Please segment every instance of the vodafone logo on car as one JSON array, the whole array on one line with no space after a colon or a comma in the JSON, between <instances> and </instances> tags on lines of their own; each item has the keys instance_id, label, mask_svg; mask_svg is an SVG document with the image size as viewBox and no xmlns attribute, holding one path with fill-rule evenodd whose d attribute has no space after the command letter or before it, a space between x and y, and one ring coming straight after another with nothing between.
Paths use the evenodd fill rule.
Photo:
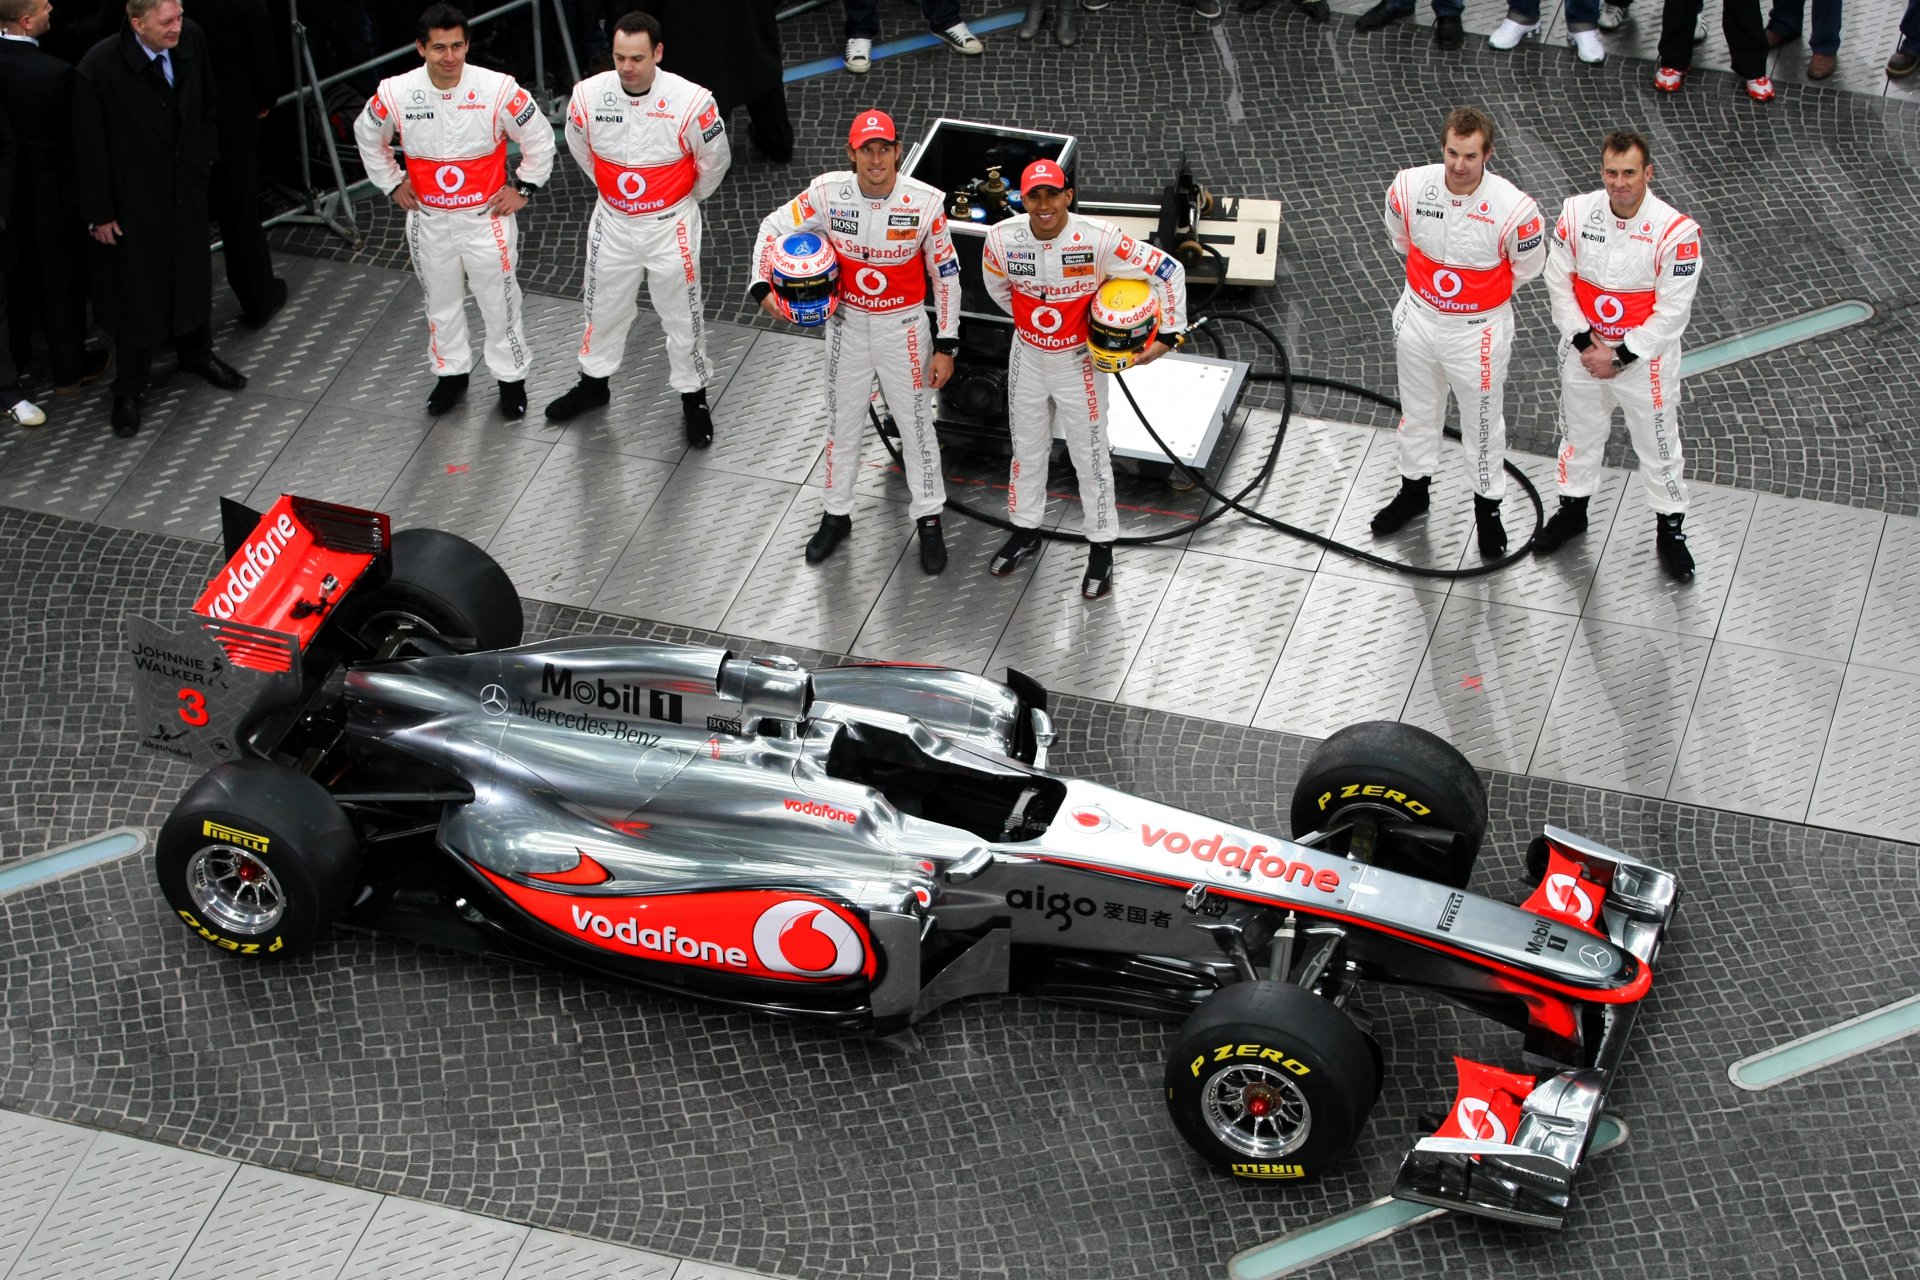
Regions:
<instances>
[{"instance_id":1,"label":"vodafone logo on car","mask_svg":"<svg viewBox=\"0 0 1920 1280\"><path fill-rule=\"evenodd\" d=\"M1472 1138L1500 1143L1506 1143L1510 1136L1506 1125L1486 1100L1474 1097L1463 1097L1456 1105L1454 1118L1463 1133Z\"/></svg>"},{"instance_id":2,"label":"vodafone logo on car","mask_svg":"<svg viewBox=\"0 0 1920 1280\"><path fill-rule=\"evenodd\" d=\"M1546 899L1555 909L1584 923L1592 922L1596 910L1594 901L1577 878L1563 873L1557 873L1546 877L1543 886Z\"/></svg>"},{"instance_id":3,"label":"vodafone logo on car","mask_svg":"<svg viewBox=\"0 0 1920 1280\"><path fill-rule=\"evenodd\" d=\"M866 950L854 927L820 903L809 900L791 900L775 904L764 911L754 925L752 935L755 955L763 966L774 973L811 978L843 977L861 971Z\"/></svg>"}]
</instances>

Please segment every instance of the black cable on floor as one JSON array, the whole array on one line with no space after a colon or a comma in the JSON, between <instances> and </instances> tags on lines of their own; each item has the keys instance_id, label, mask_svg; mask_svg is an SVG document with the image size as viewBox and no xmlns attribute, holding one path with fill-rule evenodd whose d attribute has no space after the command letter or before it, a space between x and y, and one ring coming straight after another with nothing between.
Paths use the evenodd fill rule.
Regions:
<instances>
[{"instance_id":1,"label":"black cable on floor","mask_svg":"<svg viewBox=\"0 0 1920 1280\"><path fill-rule=\"evenodd\" d=\"M1278 531L1347 557L1410 576L1441 579L1462 579L1485 575L1506 567L1528 554L1545 518L1541 495L1528 477L1509 460L1503 468L1518 481L1534 508L1534 531L1501 558L1464 569L1431 568L1392 560L1279 520L1242 504L1242 500L1271 476L1294 410L1293 395L1295 385L1313 386L1353 395L1399 412L1401 405L1396 399L1355 384L1293 373L1284 344L1266 324L1254 317L1230 312L1197 320L1190 332L1205 334L1217 353L1224 351L1211 326L1226 320L1246 325L1267 339L1278 360L1277 372L1250 371L1250 380L1284 384L1281 420L1262 468L1239 492L1229 497L1181 462L1147 419L1120 373L1114 378L1143 427L1171 464L1193 478L1197 486L1220 505L1191 522L1158 533L1115 538L1116 545L1149 545L1181 537L1203 528L1232 511ZM973 508L949 496L945 508L980 522L1011 532L1015 527L1007 519ZM869 405L869 418L896 465L902 461L900 452L880 425L878 413ZM1027 531L1050 541L1085 543L1084 536L1045 528ZM1447 439L1460 440L1460 431L1449 426L1445 431Z\"/></svg>"}]
</instances>

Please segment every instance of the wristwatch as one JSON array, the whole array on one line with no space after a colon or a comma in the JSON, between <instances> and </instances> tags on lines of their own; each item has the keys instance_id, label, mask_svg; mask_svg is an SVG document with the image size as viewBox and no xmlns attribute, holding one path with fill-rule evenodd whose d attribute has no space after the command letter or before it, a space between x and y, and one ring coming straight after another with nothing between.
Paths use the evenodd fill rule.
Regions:
<instances>
[{"instance_id":1,"label":"wristwatch","mask_svg":"<svg viewBox=\"0 0 1920 1280\"><path fill-rule=\"evenodd\" d=\"M524 200L531 201L540 189L537 185L529 182L521 181L515 184L515 190Z\"/></svg>"},{"instance_id":2,"label":"wristwatch","mask_svg":"<svg viewBox=\"0 0 1920 1280\"><path fill-rule=\"evenodd\" d=\"M1610 361L1611 368L1616 371L1623 370L1626 366L1627 362L1623 360L1617 352L1611 356Z\"/></svg>"}]
</instances>

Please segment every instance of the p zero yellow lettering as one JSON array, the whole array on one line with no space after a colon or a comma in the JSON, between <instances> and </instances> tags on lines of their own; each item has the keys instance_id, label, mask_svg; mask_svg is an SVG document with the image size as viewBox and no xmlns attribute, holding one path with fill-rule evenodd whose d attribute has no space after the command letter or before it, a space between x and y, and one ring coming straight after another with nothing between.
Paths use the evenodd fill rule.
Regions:
<instances>
[{"instance_id":1,"label":"p zero yellow lettering","mask_svg":"<svg viewBox=\"0 0 1920 1280\"><path fill-rule=\"evenodd\" d=\"M1371 784L1362 788L1361 795L1371 797L1383 795L1385 789L1383 785L1379 784Z\"/></svg>"},{"instance_id":2,"label":"p zero yellow lettering","mask_svg":"<svg viewBox=\"0 0 1920 1280\"><path fill-rule=\"evenodd\" d=\"M1190 1074L1198 1079L1204 1065L1208 1062L1221 1063L1237 1058L1251 1058L1269 1063L1296 1076L1304 1076L1311 1073L1311 1068L1306 1064L1288 1055L1282 1050L1257 1044L1229 1044L1216 1047L1210 1054L1198 1055L1190 1065Z\"/></svg>"}]
</instances>

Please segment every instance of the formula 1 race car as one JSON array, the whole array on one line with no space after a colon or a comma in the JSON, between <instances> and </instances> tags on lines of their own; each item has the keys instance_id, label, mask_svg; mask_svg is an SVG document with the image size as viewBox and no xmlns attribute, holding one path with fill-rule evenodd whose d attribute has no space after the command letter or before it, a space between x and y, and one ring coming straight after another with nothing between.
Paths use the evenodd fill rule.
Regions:
<instances>
[{"instance_id":1,"label":"formula 1 race car","mask_svg":"<svg viewBox=\"0 0 1920 1280\"><path fill-rule=\"evenodd\" d=\"M1466 760L1431 733L1390 721L1356 725L1325 741L1292 796L1293 840L1259 833L1046 770L1053 732L1043 688L1012 671L1004 684L959 670L873 663L809 670L790 660L625 638L581 637L521 645L522 606L509 578L480 548L439 530L391 532L385 515L285 496L263 515L226 504L229 557L180 631L138 618L127 625L145 746L210 767L177 803L155 842L159 887L186 929L236 957L265 962L304 950L335 922L582 968L621 979L899 1040L950 1000L1019 989L1183 1021L1164 1068L1172 1122L1200 1156L1246 1179L1307 1179L1341 1161L1380 1092L1381 1052L1344 1008L1362 982L1414 988L1522 1032L1528 1073L1461 1061L1461 1088L1445 1124L1404 1159L1395 1194L1516 1222L1560 1226L1677 897L1673 876L1551 826L1529 852L1534 896L1514 906L1465 891L1488 820L1483 786Z\"/></svg>"}]
</instances>

